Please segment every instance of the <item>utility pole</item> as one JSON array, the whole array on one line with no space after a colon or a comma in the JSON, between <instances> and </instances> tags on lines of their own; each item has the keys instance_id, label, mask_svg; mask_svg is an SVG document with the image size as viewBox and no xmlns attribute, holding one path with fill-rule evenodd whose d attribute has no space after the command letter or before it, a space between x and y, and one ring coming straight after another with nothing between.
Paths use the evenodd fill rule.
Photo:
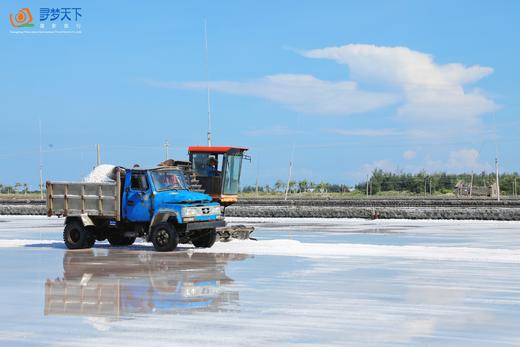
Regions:
<instances>
[{"instance_id":1,"label":"utility pole","mask_svg":"<svg viewBox=\"0 0 520 347\"><path fill-rule=\"evenodd\" d=\"M474 174L473 170L471 176L470 187L469 196L472 197L473 184L474 178Z\"/></svg>"},{"instance_id":2,"label":"utility pole","mask_svg":"<svg viewBox=\"0 0 520 347\"><path fill-rule=\"evenodd\" d=\"M432 180L430 176L429 181L429 193L431 197L432 194Z\"/></svg>"},{"instance_id":3,"label":"utility pole","mask_svg":"<svg viewBox=\"0 0 520 347\"><path fill-rule=\"evenodd\" d=\"M257 163L257 168L256 183L256 187L255 189L256 195L258 198L259 192L259 166Z\"/></svg>"},{"instance_id":4,"label":"utility pole","mask_svg":"<svg viewBox=\"0 0 520 347\"><path fill-rule=\"evenodd\" d=\"M205 18L204 23L205 46L205 66L207 89L207 103L208 121L207 140L208 146L211 146L211 112L210 95L209 72L208 44L207 35L207 21Z\"/></svg>"},{"instance_id":5,"label":"utility pole","mask_svg":"<svg viewBox=\"0 0 520 347\"><path fill-rule=\"evenodd\" d=\"M499 175L499 167L498 158L495 158L495 163L496 179L496 183L497 197L497 201L500 201L500 192Z\"/></svg>"},{"instance_id":6,"label":"utility pole","mask_svg":"<svg viewBox=\"0 0 520 347\"><path fill-rule=\"evenodd\" d=\"M98 144L96 145L97 151L97 160L96 164L97 162L96 166L99 166L101 164L100 151L100 144Z\"/></svg>"},{"instance_id":7,"label":"utility pole","mask_svg":"<svg viewBox=\"0 0 520 347\"><path fill-rule=\"evenodd\" d=\"M427 188L427 179L425 176L424 183L424 196L426 196L427 192L426 194Z\"/></svg>"},{"instance_id":8,"label":"utility pole","mask_svg":"<svg viewBox=\"0 0 520 347\"><path fill-rule=\"evenodd\" d=\"M43 159L42 154L43 156L42 145L42 127L41 118L39 121L39 183L40 195L40 199L43 200Z\"/></svg>"},{"instance_id":9,"label":"utility pole","mask_svg":"<svg viewBox=\"0 0 520 347\"><path fill-rule=\"evenodd\" d=\"M515 176L513 183L513 195L516 199L517 195L517 177Z\"/></svg>"},{"instance_id":10,"label":"utility pole","mask_svg":"<svg viewBox=\"0 0 520 347\"><path fill-rule=\"evenodd\" d=\"M292 161L290 161L289 164L289 171L288 180L285 193L285 201L287 200L288 196L288 194L292 177Z\"/></svg>"},{"instance_id":11,"label":"utility pole","mask_svg":"<svg viewBox=\"0 0 520 347\"><path fill-rule=\"evenodd\" d=\"M165 149L165 160L168 160L169 158L169 144L168 140L166 140L164 145Z\"/></svg>"},{"instance_id":12,"label":"utility pole","mask_svg":"<svg viewBox=\"0 0 520 347\"><path fill-rule=\"evenodd\" d=\"M498 150L498 140L497 136L496 119L496 115L497 114L493 113L494 125L495 149L496 151L495 161L496 185L497 197L497 201L500 201L500 192L499 173Z\"/></svg>"},{"instance_id":13,"label":"utility pole","mask_svg":"<svg viewBox=\"0 0 520 347\"><path fill-rule=\"evenodd\" d=\"M369 177L367 174L366 185L366 195L368 198L369 194Z\"/></svg>"}]
</instances>

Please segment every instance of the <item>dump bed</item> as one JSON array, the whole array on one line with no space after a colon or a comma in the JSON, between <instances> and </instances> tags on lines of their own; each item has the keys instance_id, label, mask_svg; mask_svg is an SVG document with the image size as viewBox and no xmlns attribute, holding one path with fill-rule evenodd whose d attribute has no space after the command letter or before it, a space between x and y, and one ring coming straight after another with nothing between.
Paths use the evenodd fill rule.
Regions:
<instances>
[{"instance_id":1,"label":"dump bed","mask_svg":"<svg viewBox=\"0 0 520 347\"><path fill-rule=\"evenodd\" d=\"M113 218L119 221L121 217L121 183L118 174L117 181L113 183L97 183L75 182L46 182L47 196L47 215L70 216L79 216L82 214L86 214L90 216L96 216L109 218Z\"/></svg>"}]
</instances>

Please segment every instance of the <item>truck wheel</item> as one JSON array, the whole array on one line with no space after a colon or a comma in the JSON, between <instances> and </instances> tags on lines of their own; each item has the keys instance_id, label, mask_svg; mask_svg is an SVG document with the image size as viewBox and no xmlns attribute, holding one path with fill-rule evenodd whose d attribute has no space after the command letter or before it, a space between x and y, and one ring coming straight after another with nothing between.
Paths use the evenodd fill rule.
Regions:
<instances>
[{"instance_id":1,"label":"truck wheel","mask_svg":"<svg viewBox=\"0 0 520 347\"><path fill-rule=\"evenodd\" d=\"M128 246L132 245L135 241L137 237L126 237L120 234L116 233L110 233L107 237L108 240L111 246Z\"/></svg>"},{"instance_id":2,"label":"truck wheel","mask_svg":"<svg viewBox=\"0 0 520 347\"><path fill-rule=\"evenodd\" d=\"M217 236L217 234L216 229L208 229L206 230L202 230L196 235L192 238L192 242L195 247L199 247L208 248L212 247L216 240Z\"/></svg>"},{"instance_id":3,"label":"truck wheel","mask_svg":"<svg viewBox=\"0 0 520 347\"><path fill-rule=\"evenodd\" d=\"M152 232L151 239L155 249L160 252L171 251L175 250L177 246L179 239L178 235L173 225L167 222L162 222L153 227Z\"/></svg>"},{"instance_id":4,"label":"truck wheel","mask_svg":"<svg viewBox=\"0 0 520 347\"><path fill-rule=\"evenodd\" d=\"M107 228L103 227L99 227L95 228L95 237L97 241L105 241L107 238Z\"/></svg>"},{"instance_id":5,"label":"truck wheel","mask_svg":"<svg viewBox=\"0 0 520 347\"><path fill-rule=\"evenodd\" d=\"M90 234L90 238L86 248L92 248L94 245L96 241L96 238L95 227L91 226L87 226L89 227L85 227L85 230Z\"/></svg>"},{"instance_id":6,"label":"truck wheel","mask_svg":"<svg viewBox=\"0 0 520 347\"><path fill-rule=\"evenodd\" d=\"M63 235L64 242L68 249L77 249L90 248L94 245L95 241L95 237L89 228L85 228L82 223L76 221L72 221L74 222L67 223L64 230Z\"/></svg>"}]
</instances>

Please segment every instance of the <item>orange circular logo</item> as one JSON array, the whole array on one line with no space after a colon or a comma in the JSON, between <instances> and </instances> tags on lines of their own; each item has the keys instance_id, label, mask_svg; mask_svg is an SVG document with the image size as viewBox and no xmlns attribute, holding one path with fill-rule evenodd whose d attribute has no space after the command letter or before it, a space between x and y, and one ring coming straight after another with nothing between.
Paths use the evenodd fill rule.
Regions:
<instances>
[{"instance_id":1,"label":"orange circular logo","mask_svg":"<svg viewBox=\"0 0 520 347\"><path fill-rule=\"evenodd\" d=\"M10 21L14 28L15 27L31 27L33 26L32 21L33 20L32 15L29 9L27 8L23 8L17 12L14 16L10 13Z\"/></svg>"}]
</instances>

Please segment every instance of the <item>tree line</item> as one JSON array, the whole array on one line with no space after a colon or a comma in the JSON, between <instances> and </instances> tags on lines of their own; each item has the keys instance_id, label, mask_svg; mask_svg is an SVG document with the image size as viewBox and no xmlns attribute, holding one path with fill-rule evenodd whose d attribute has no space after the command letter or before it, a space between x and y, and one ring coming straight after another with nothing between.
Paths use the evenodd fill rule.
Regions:
<instances>
[{"instance_id":1,"label":"tree line","mask_svg":"<svg viewBox=\"0 0 520 347\"><path fill-rule=\"evenodd\" d=\"M351 190L347 185L343 184L328 183L323 181L318 183L308 180L304 179L299 181L294 180L289 182L289 193L316 192L348 192ZM248 185L243 187L241 190L243 192L256 192L258 187L258 192L267 193L285 192L287 189L287 183L281 180L277 180L272 186L268 184L259 186Z\"/></svg>"},{"instance_id":2,"label":"tree line","mask_svg":"<svg viewBox=\"0 0 520 347\"><path fill-rule=\"evenodd\" d=\"M477 188L487 188L496 182L496 174L483 172L476 174L469 173L457 174L449 174L444 172L434 173L419 172L415 174L386 172L380 169L376 169L368 179L355 185L356 190L364 191L368 190L370 194L374 194L393 191L399 192L420 193L447 193L454 192L456 187ZM512 195L517 193L517 183L520 183L520 179L518 179L518 173L503 173L499 175L499 182L501 193L507 195Z\"/></svg>"},{"instance_id":3,"label":"tree line","mask_svg":"<svg viewBox=\"0 0 520 347\"><path fill-rule=\"evenodd\" d=\"M30 190L29 184L25 183L20 183L18 182L13 185L6 185L0 184L0 194L21 194L34 193L38 191L34 191Z\"/></svg>"},{"instance_id":4,"label":"tree line","mask_svg":"<svg viewBox=\"0 0 520 347\"><path fill-rule=\"evenodd\" d=\"M331 192L338 193L355 192L373 195L381 193L395 192L417 194L443 194L456 192L457 187L463 187L467 189L482 190L487 189L496 182L495 173L482 172L474 174L470 173L452 174L443 172L433 173L422 172L416 173L401 173L389 172L376 168L367 178L352 187L345 184L330 183L322 181L318 183L307 180L293 181L289 182L289 193L316 192ZM500 173L499 180L501 193L505 195L514 195L518 193L519 176L517 172L511 173ZM247 185L242 188L242 192L253 192L268 193L281 193L286 191L288 183L278 180L272 185Z\"/></svg>"}]
</instances>

